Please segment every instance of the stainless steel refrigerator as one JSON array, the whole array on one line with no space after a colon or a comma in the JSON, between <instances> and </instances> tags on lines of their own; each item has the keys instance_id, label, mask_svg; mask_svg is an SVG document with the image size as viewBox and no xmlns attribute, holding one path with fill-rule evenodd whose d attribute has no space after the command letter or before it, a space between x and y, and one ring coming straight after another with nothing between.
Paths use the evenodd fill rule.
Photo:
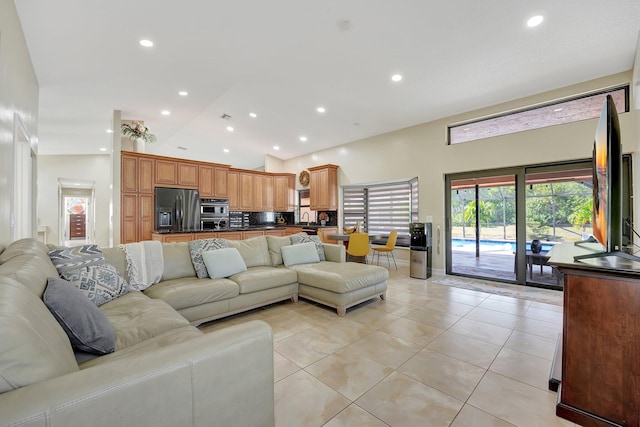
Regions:
<instances>
[{"instance_id":1,"label":"stainless steel refrigerator","mask_svg":"<svg viewBox=\"0 0 640 427\"><path fill-rule=\"evenodd\" d=\"M155 230L161 232L173 232L196 231L200 230L200 199L198 190L194 189L184 189L157 187L155 189Z\"/></svg>"}]
</instances>

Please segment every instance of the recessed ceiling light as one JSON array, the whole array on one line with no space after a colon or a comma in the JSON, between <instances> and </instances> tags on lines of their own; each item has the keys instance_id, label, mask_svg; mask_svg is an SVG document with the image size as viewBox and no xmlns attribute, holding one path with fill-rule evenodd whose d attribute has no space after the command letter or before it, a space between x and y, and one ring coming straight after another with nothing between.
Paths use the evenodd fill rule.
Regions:
<instances>
[{"instance_id":1,"label":"recessed ceiling light","mask_svg":"<svg viewBox=\"0 0 640 427\"><path fill-rule=\"evenodd\" d=\"M280 150L280 147L278 146L273 146L273 149L276 150Z\"/></svg>"},{"instance_id":2,"label":"recessed ceiling light","mask_svg":"<svg viewBox=\"0 0 640 427\"><path fill-rule=\"evenodd\" d=\"M107 151L107 148L102 147L102 148L99 149L99 150L104 152Z\"/></svg>"},{"instance_id":3,"label":"recessed ceiling light","mask_svg":"<svg viewBox=\"0 0 640 427\"><path fill-rule=\"evenodd\" d=\"M399 74L393 74L391 78L392 81L397 82L401 81L403 78L403 76Z\"/></svg>"},{"instance_id":4,"label":"recessed ceiling light","mask_svg":"<svg viewBox=\"0 0 640 427\"><path fill-rule=\"evenodd\" d=\"M140 40L139 44L145 47L151 47L155 44L151 41L146 39L142 39L144 40Z\"/></svg>"},{"instance_id":5,"label":"recessed ceiling light","mask_svg":"<svg viewBox=\"0 0 640 427\"><path fill-rule=\"evenodd\" d=\"M250 117L255 118L257 117L257 114L253 112L250 112L249 115Z\"/></svg>"},{"instance_id":6,"label":"recessed ceiling light","mask_svg":"<svg viewBox=\"0 0 640 427\"><path fill-rule=\"evenodd\" d=\"M306 136L300 136L299 139L302 142L306 142L308 140Z\"/></svg>"},{"instance_id":7,"label":"recessed ceiling light","mask_svg":"<svg viewBox=\"0 0 640 427\"><path fill-rule=\"evenodd\" d=\"M188 92L186 91L180 91L177 93L181 96L188 96Z\"/></svg>"},{"instance_id":8,"label":"recessed ceiling light","mask_svg":"<svg viewBox=\"0 0 640 427\"><path fill-rule=\"evenodd\" d=\"M106 132L111 134L115 132L111 129L107 129Z\"/></svg>"},{"instance_id":9,"label":"recessed ceiling light","mask_svg":"<svg viewBox=\"0 0 640 427\"><path fill-rule=\"evenodd\" d=\"M231 151L227 148L225 148L224 147L223 152L228 153Z\"/></svg>"},{"instance_id":10,"label":"recessed ceiling light","mask_svg":"<svg viewBox=\"0 0 640 427\"><path fill-rule=\"evenodd\" d=\"M324 107L320 106L318 107L317 107L316 111L319 113L325 113L326 109Z\"/></svg>"},{"instance_id":11,"label":"recessed ceiling light","mask_svg":"<svg viewBox=\"0 0 640 427\"><path fill-rule=\"evenodd\" d=\"M541 24L544 18L544 17L540 15L538 15L531 17L527 22L527 26L530 27L535 27Z\"/></svg>"},{"instance_id":12,"label":"recessed ceiling light","mask_svg":"<svg viewBox=\"0 0 640 427\"><path fill-rule=\"evenodd\" d=\"M231 126L227 126L226 129L227 131L232 132L234 131L234 128Z\"/></svg>"},{"instance_id":13,"label":"recessed ceiling light","mask_svg":"<svg viewBox=\"0 0 640 427\"><path fill-rule=\"evenodd\" d=\"M175 148L186 151L187 149L186 147L182 146L178 146Z\"/></svg>"},{"instance_id":14,"label":"recessed ceiling light","mask_svg":"<svg viewBox=\"0 0 640 427\"><path fill-rule=\"evenodd\" d=\"M162 113L160 114L167 116L171 114L170 111L166 110L164 110L160 112Z\"/></svg>"}]
</instances>

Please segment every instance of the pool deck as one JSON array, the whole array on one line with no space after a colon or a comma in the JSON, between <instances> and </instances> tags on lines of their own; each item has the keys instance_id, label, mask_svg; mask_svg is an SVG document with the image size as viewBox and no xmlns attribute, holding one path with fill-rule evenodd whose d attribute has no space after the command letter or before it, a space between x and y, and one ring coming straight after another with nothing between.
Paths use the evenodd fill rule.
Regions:
<instances>
[{"instance_id":1,"label":"pool deck","mask_svg":"<svg viewBox=\"0 0 640 427\"><path fill-rule=\"evenodd\" d=\"M514 270L514 263L515 255L509 251L499 251L481 252L479 258L475 258L475 251L457 250L452 250L452 272L472 276L502 280L515 281L516 277ZM527 270L527 282L534 285L537 284L545 286L562 286L562 278L555 274L551 266L546 265L542 267L542 273L539 265L534 265L532 279Z\"/></svg>"}]
</instances>

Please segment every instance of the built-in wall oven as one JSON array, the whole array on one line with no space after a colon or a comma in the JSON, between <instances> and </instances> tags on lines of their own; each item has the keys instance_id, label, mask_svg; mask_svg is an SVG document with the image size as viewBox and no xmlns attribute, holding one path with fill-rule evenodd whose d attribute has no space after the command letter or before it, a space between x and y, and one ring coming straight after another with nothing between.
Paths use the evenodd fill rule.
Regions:
<instances>
[{"instance_id":1,"label":"built-in wall oven","mask_svg":"<svg viewBox=\"0 0 640 427\"><path fill-rule=\"evenodd\" d=\"M223 229L227 229L229 225L229 208L227 199L200 199L200 213L201 229L206 231Z\"/></svg>"}]
</instances>

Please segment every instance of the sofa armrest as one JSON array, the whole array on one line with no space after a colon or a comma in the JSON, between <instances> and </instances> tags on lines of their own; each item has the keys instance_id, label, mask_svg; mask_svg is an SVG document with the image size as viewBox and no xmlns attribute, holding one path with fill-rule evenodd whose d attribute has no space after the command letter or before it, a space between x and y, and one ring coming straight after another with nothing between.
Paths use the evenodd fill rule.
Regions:
<instances>
[{"instance_id":1,"label":"sofa armrest","mask_svg":"<svg viewBox=\"0 0 640 427\"><path fill-rule=\"evenodd\" d=\"M15 390L0 394L0 426L26 425L31 426L63 425L68 426L115 426L119 425L140 426L274 426L273 338L271 328L262 321L251 321L223 329L146 354L136 354L131 357L112 361Z\"/></svg>"},{"instance_id":2,"label":"sofa armrest","mask_svg":"<svg viewBox=\"0 0 640 427\"><path fill-rule=\"evenodd\" d=\"M327 261L338 262L346 262L346 250L343 244L335 244L323 243L325 253L325 257Z\"/></svg>"}]
</instances>

